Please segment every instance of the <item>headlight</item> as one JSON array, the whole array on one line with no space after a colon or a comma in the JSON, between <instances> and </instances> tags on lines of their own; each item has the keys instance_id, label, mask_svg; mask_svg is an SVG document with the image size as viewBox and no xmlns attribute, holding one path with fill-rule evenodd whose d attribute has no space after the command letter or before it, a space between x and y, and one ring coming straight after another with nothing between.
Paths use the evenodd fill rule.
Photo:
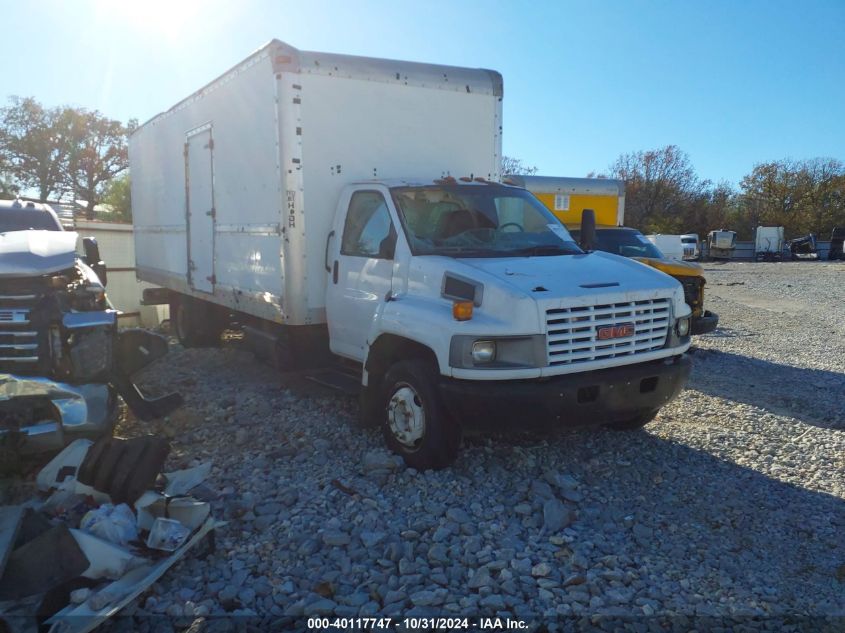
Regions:
<instances>
[{"instance_id":1,"label":"headlight","mask_svg":"<svg viewBox=\"0 0 845 633\"><path fill-rule=\"evenodd\" d=\"M480 338L483 334L477 335L456 335L451 338L449 360L450 366L455 368L492 370L503 369L518 369L542 367L547 364L545 335L524 335Z\"/></svg>"},{"instance_id":2,"label":"headlight","mask_svg":"<svg viewBox=\"0 0 845 633\"><path fill-rule=\"evenodd\" d=\"M495 361L496 353L496 345L495 341L477 341L473 343L471 353L473 361L477 363L485 363Z\"/></svg>"},{"instance_id":3,"label":"headlight","mask_svg":"<svg viewBox=\"0 0 845 633\"><path fill-rule=\"evenodd\" d=\"M678 334L680 337L684 337L688 335L690 330L690 318L682 318L678 320L676 325Z\"/></svg>"}]
</instances>

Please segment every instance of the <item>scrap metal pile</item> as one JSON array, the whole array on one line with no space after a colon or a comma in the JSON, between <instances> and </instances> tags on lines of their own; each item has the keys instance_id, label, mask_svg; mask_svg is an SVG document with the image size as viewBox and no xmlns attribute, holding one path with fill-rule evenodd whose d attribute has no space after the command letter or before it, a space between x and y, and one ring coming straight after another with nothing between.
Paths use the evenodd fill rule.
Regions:
<instances>
[{"instance_id":1,"label":"scrap metal pile","mask_svg":"<svg viewBox=\"0 0 845 633\"><path fill-rule=\"evenodd\" d=\"M170 448L166 440L153 436L129 439L103 438L95 443L81 438L70 444L39 472L35 481L40 495L17 506L0 506L0 630L24 633L41 630L65 633L88 632L124 607L149 587L190 549L202 541L218 524L211 516L211 504L189 495L210 473L211 463L169 473L160 473Z\"/></svg>"}]
</instances>

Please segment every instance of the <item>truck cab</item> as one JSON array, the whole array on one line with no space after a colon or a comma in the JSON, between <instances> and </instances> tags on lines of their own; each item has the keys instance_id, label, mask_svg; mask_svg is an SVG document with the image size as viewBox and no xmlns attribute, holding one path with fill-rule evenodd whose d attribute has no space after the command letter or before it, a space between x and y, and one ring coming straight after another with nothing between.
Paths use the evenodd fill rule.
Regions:
<instances>
[{"instance_id":1,"label":"truck cab","mask_svg":"<svg viewBox=\"0 0 845 633\"><path fill-rule=\"evenodd\" d=\"M381 424L389 446L415 468L442 467L454 459L462 428L499 421L513 425L534 417L569 425L608 425L622 429L641 427L684 386L690 367L684 352L689 348L690 312L681 289L673 279L640 264L598 251L586 253L535 197L524 189L490 182L447 178L434 181L371 181L352 184L342 192L326 249L326 314L331 352L363 365L362 414L367 422Z\"/></svg>"}]
</instances>

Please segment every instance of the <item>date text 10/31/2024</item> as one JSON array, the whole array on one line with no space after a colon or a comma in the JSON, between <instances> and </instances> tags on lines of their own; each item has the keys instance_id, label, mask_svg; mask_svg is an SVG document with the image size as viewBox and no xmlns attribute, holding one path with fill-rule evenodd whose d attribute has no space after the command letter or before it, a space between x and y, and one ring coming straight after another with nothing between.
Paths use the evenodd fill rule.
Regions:
<instances>
[{"instance_id":1,"label":"date text 10/31/2024","mask_svg":"<svg viewBox=\"0 0 845 633\"><path fill-rule=\"evenodd\" d=\"M521 630L529 628L527 622L516 619L492 617L485 617L476 619L464 618L426 617L392 618L325 618L313 617L307 619L307 628L312 631L347 631L388 629L395 627L401 630L454 630L458 629L469 630Z\"/></svg>"}]
</instances>

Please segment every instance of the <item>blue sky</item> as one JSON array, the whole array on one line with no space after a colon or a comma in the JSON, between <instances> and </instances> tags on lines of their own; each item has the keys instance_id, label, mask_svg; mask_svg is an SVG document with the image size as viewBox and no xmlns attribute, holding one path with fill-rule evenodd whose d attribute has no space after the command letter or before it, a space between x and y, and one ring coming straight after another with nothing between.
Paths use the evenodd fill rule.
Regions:
<instances>
[{"instance_id":1,"label":"blue sky","mask_svg":"<svg viewBox=\"0 0 845 633\"><path fill-rule=\"evenodd\" d=\"M737 183L758 162L782 158L836 157L845 158L845 0L664 2L658 1L597 2L470 0L460 1L350 0L132 0L0 1L5 28L0 45L3 90L0 95L32 96L46 105L68 104L99 110L112 118L145 120L175 103L274 37L304 49L496 69L504 75L504 153L538 167L541 174L576 176L605 169L620 153L676 144L688 153L700 177Z\"/></svg>"}]
</instances>

